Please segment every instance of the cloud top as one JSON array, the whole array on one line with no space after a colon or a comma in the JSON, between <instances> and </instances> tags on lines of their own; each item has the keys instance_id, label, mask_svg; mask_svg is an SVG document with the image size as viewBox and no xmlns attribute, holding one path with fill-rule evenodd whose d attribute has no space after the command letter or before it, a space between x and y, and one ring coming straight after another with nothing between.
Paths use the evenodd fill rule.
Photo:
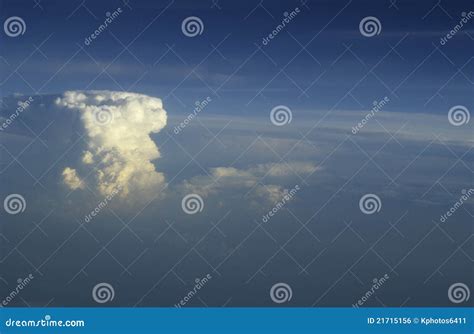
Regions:
<instances>
[{"instance_id":1,"label":"cloud top","mask_svg":"<svg viewBox=\"0 0 474 334\"><path fill-rule=\"evenodd\" d=\"M152 161L160 157L160 153L157 147L150 137L150 133L157 133L166 126L167 115L163 107L161 99L135 93L107 91L68 91L54 101L57 105L78 113L85 132L83 137L86 143L86 148L78 166L69 166L63 170L63 183L71 189L87 187L105 196L118 190L118 196L123 198L132 195L150 195L158 193L165 182L164 174L156 171Z\"/></svg>"}]
</instances>

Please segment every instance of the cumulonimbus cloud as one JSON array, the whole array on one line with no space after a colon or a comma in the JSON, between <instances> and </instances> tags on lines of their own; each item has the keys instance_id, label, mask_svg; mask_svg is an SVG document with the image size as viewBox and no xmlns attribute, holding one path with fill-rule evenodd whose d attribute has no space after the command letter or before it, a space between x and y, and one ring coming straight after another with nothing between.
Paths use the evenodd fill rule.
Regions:
<instances>
[{"instance_id":1,"label":"cumulonimbus cloud","mask_svg":"<svg viewBox=\"0 0 474 334\"><path fill-rule=\"evenodd\" d=\"M165 127L167 120L167 115L163 107L161 99L135 93L107 91L68 91L54 101L57 105L78 113L85 132L83 137L86 143L86 148L77 166L69 166L64 169L62 174L64 184L71 189L81 189L87 186L105 196L113 192L118 192L118 196L123 198L132 195L156 195L165 184L165 178L163 174L156 171L152 161L160 157L160 153L157 147L150 137L150 133L156 133Z\"/></svg>"}]
</instances>

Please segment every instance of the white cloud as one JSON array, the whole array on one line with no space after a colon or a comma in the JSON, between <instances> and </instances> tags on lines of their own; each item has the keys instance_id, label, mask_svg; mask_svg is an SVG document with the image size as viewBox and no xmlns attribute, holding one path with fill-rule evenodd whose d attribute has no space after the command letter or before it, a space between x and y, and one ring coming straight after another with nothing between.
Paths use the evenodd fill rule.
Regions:
<instances>
[{"instance_id":1,"label":"white cloud","mask_svg":"<svg viewBox=\"0 0 474 334\"><path fill-rule=\"evenodd\" d=\"M318 168L314 164L306 162L293 162L289 163L274 163L260 164L255 167L250 169L251 172L256 175L267 175L271 177L287 177L297 175L308 175L314 173Z\"/></svg>"},{"instance_id":2,"label":"white cloud","mask_svg":"<svg viewBox=\"0 0 474 334\"><path fill-rule=\"evenodd\" d=\"M67 167L63 170L62 175L64 184L73 190L79 189L83 189L84 187L84 183L79 177L76 170L68 167Z\"/></svg>"},{"instance_id":3,"label":"white cloud","mask_svg":"<svg viewBox=\"0 0 474 334\"><path fill-rule=\"evenodd\" d=\"M89 151L85 151L82 157L82 162L85 164L92 164L94 161L94 155Z\"/></svg>"},{"instance_id":4,"label":"white cloud","mask_svg":"<svg viewBox=\"0 0 474 334\"><path fill-rule=\"evenodd\" d=\"M254 196L267 199L268 201L273 202L280 200L285 192L284 183L292 187L297 183L302 181L298 177L307 177L320 169L320 168L309 162L291 162L289 163L271 163L261 164L245 169L239 169L232 167L222 167L212 168L209 176L196 176L184 182L184 188L186 192L198 193L203 196L207 196L227 190L242 190L246 191L253 190Z\"/></svg>"},{"instance_id":5,"label":"white cloud","mask_svg":"<svg viewBox=\"0 0 474 334\"><path fill-rule=\"evenodd\" d=\"M95 189L101 194L105 196L118 189L120 198L130 195L139 196L148 196L158 194L165 182L164 174L156 171L152 161L161 157L158 148L148 135L161 131L166 124L167 116L160 99L140 94L124 92L102 91L67 91L62 96L56 99L56 105L78 112L85 132L84 137L87 143L87 150L83 154L81 164L73 168L67 167L63 172L63 179L66 185L73 189L82 187L77 187L79 178L78 169L85 180L79 181Z\"/></svg>"}]
</instances>

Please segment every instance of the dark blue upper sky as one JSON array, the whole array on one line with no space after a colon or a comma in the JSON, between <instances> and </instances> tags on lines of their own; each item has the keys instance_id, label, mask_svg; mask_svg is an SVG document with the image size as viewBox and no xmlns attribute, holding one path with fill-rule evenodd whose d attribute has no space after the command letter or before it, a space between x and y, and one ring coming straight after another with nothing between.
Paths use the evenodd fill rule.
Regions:
<instances>
[{"instance_id":1,"label":"dark blue upper sky","mask_svg":"<svg viewBox=\"0 0 474 334\"><path fill-rule=\"evenodd\" d=\"M3 83L0 87L3 96L15 93L54 93L70 90L94 89L129 90L163 98L167 109L174 112L189 111L195 101L209 96L215 98L211 113L255 114L272 107L276 103L288 105L295 109L368 109L373 101L388 96L392 100L390 110L407 112L444 113L454 104L468 105L472 93L473 69L472 22L468 22L445 46L439 40L460 21L462 13L473 9L470 1L444 1L438 5L436 1L262 1L215 1L47 1L22 0L18 1L2 1L2 20L14 15L22 17L26 24L26 33L14 39L1 33L1 70ZM366 16L376 16L383 26L380 34L370 38L361 36L358 23ZM204 32L193 39L182 34L181 24L187 16L197 16L203 21ZM298 7L301 11L268 45L262 45L262 39L274 30L286 13ZM120 6L124 11L88 46L83 43L104 21L107 12L112 12Z\"/></svg>"}]
</instances>

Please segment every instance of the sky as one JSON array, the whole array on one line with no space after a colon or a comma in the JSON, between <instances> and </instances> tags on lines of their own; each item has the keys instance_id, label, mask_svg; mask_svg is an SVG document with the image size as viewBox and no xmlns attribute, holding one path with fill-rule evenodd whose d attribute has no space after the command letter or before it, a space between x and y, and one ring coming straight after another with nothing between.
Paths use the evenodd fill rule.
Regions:
<instances>
[{"instance_id":1,"label":"sky","mask_svg":"<svg viewBox=\"0 0 474 334\"><path fill-rule=\"evenodd\" d=\"M0 225L0 296L3 306L359 306L473 306L469 296L473 279L473 143L472 120L474 13L470 1L278 1L76 1L22 0L0 2L4 30L0 34L0 172L2 206Z\"/></svg>"}]
</instances>

